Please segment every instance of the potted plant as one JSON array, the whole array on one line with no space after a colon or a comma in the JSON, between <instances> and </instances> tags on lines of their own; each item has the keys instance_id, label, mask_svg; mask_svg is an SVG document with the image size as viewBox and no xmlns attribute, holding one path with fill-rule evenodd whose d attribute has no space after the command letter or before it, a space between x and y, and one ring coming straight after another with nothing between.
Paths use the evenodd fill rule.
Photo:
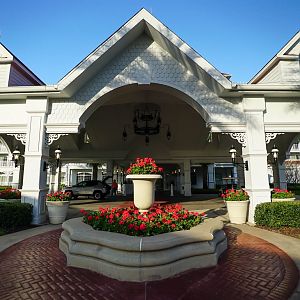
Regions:
<instances>
[{"instance_id":1,"label":"potted plant","mask_svg":"<svg viewBox=\"0 0 300 300\"><path fill-rule=\"evenodd\" d=\"M246 222L248 213L249 200L249 196L246 191L245 191L241 189L239 190L230 189L225 191L225 194L222 194L222 197L225 201L227 208L229 216L230 222L236 224L242 224Z\"/></svg>"},{"instance_id":2,"label":"potted plant","mask_svg":"<svg viewBox=\"0 0 300 300\"><path fill-rule=\"evenodd\" d=\"M46 203L48 211L49 220L51 224L60 224L64 222L66 218L67 212L69 205L71 197L71 193L67 192L57 192L53 193L47 194L46 201Z\"/></svg>"},{"instance_id":3,"label":"potted plant","mask_svg":"<svg viewBox=\"0 0 300 300\"><path fill-rule=\"evenodd\" d=\"M274 188L272 192L272 202L279 202L294 201L295 199L295 194L292 192L285 189L282 189Z\"/></svg>"},{"instance_id":4,"label":"potted plant","mask_svg":"<svg viewBox=\"0 0 300 300\"><path fill-rule=\"evenodd\" d=\"M131 164L127 171L127 179L131 179L133 181L134 193L134 205L138 208L140 212L148 211L154 202L154 197L155 193L154 189L156 180L161 178L160 174L163 170L162 168L157 166L155 162L152 158L137 158L135 163Z\"/></svg>"}]
</instances>

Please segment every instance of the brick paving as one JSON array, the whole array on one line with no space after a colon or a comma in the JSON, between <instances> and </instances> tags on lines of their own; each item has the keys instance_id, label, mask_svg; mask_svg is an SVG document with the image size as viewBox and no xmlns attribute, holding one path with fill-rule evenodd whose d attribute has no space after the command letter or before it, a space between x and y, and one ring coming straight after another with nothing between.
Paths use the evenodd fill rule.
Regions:
<instances>
[{"instance_id":1,"label":"brick paving","mask_svg":"<svg viewBox=\"0 0 300 300\"><path fill-rule=\"evenodd\" d=\"M96 299L111 300L115 299L150 300L197 300L202 299L215 300L238 300L243 299L247 300L274 299L282 300L287 299L291 295L297 284L299 276L298 271L294 263L285 253L275 246L263 240L244 233L237 229L227 226L226 230L229 240L229 249L221 258L217 267L208 269L189 271L172 278L154 282L139 283L121 282L90 271L66 266L66 260L64 255L58 248L58 240L62 230L56 230L27 239L7 249L0 254L0 300L25 299Z\"/></svg>"}]
</instances>

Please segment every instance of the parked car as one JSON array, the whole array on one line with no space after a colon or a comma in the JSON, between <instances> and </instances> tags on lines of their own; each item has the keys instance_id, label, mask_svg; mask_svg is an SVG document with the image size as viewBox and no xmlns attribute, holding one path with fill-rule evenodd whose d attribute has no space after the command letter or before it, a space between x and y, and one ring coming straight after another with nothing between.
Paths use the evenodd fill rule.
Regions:
<instances>
[{"instance_id":1,"label":"parked car","mask_svg":"<svg viewBox=\"0 0 300 300\"><path fill-rule=\"evenodd\" d=\"M105 179L101 181L97 180L92 180L79 182L79 183L73 186L65 187L64 191L66 192L70 192L72 196L73 199L75 199L79 196L93 196L94 199L97 200L103 199L106 195L110 193L111 188L106 182L106 180L110 177L106 177Z\"/></svg>"}]
</instances>

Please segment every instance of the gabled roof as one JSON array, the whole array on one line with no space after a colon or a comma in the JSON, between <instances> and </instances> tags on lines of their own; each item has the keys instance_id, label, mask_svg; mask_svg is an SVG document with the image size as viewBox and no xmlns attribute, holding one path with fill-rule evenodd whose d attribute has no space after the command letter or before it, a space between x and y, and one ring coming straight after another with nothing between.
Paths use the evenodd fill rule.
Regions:
<instances>
[{"instance_id":1,"label":"gabled roof","mask_svg":"<svg viewBox=\"0 0 300 300\"><path fill-rule=\"evenodd\" d=\"M255 84L259 82L261 80L277 65L279 61L284 60L299 60L300 58L300 31L298 31L283 47L262 69L249 81L249 84Z\"/></svg>"},{"instance_id":2,"label":"gabled roof","mask_svg":"<svg viewBox=\"0 0 300 300\"><path fill-rule=\"evenodd\" d=\"M189 69L205 83L209 87L217 93L231 88L231 82L220 72L200 55L157 19L143 8L112 35L91 53L58 82L58 88L69 95L73 94L80 86L84 84L104 66L109 61L129 45L142 34L145 33Z\"/></svg>"},{"instance_id":3,"label":"gabled roof","mask_svg":"<svg viewBox=\"0 0 300 300\"><path fill-rule=\"evenodd\" d=\"M33 85L45 85L45 83L34 73L24 64L9 50L1 43L0 44L0 63L11 63L11 65L15 67L21 74L31 81Z\"/></svg>"}]
</instances>

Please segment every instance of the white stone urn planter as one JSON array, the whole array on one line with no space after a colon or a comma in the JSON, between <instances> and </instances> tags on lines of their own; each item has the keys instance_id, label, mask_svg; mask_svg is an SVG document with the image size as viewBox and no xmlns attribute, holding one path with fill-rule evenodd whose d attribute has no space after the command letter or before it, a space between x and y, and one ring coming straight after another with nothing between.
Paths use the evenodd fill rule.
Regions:
<instances>
[{"instance_id":1,"label":"white stone urn planter","mask_svg":"<svg viewBox=\"0 0 300 300\"><path fill-rule=\"evenodd\" d=\"M132 174L126 176L127 179L131 179L133 181L134 195L134 205L138 208L140 212L144 212L149 210L154 203L155 189L155 184L156 180L161 178L161 175L153 174Z\"/></svg>"},{"instance_id":2,"label":"white stone urn planter","mask_svg":"<svg viewBox=\"0 0 300 300\"><path fill-rule=\"evenodd\" d=\"M291 198L272 198L272 202L288 202L295 201L295 197Z\"/></svg>"},{"instance_id":3,"label":"white stone urn planter","mask_svg":"<svg viewBox=\"0 0 300 300\"><path fill-rule=\"evenodd\" d=\"M60 224L64 222L66 218L67 213L70 201L46 201L46 204L48 211L49 220L50 224Z\"/></svg>"},{"instance_id":4,"label":"white stone urn planter","mask_svg":"<svg viewBox=\"0 0 300 300\"><path fill-rule=\"evenodd\" d=\"M230 222L234 224L242 224L246 223L247 219L248 212L249 200L244 200L246 201L226 201L226 204L229 216Z\"/></svg>"}]
</instances>

